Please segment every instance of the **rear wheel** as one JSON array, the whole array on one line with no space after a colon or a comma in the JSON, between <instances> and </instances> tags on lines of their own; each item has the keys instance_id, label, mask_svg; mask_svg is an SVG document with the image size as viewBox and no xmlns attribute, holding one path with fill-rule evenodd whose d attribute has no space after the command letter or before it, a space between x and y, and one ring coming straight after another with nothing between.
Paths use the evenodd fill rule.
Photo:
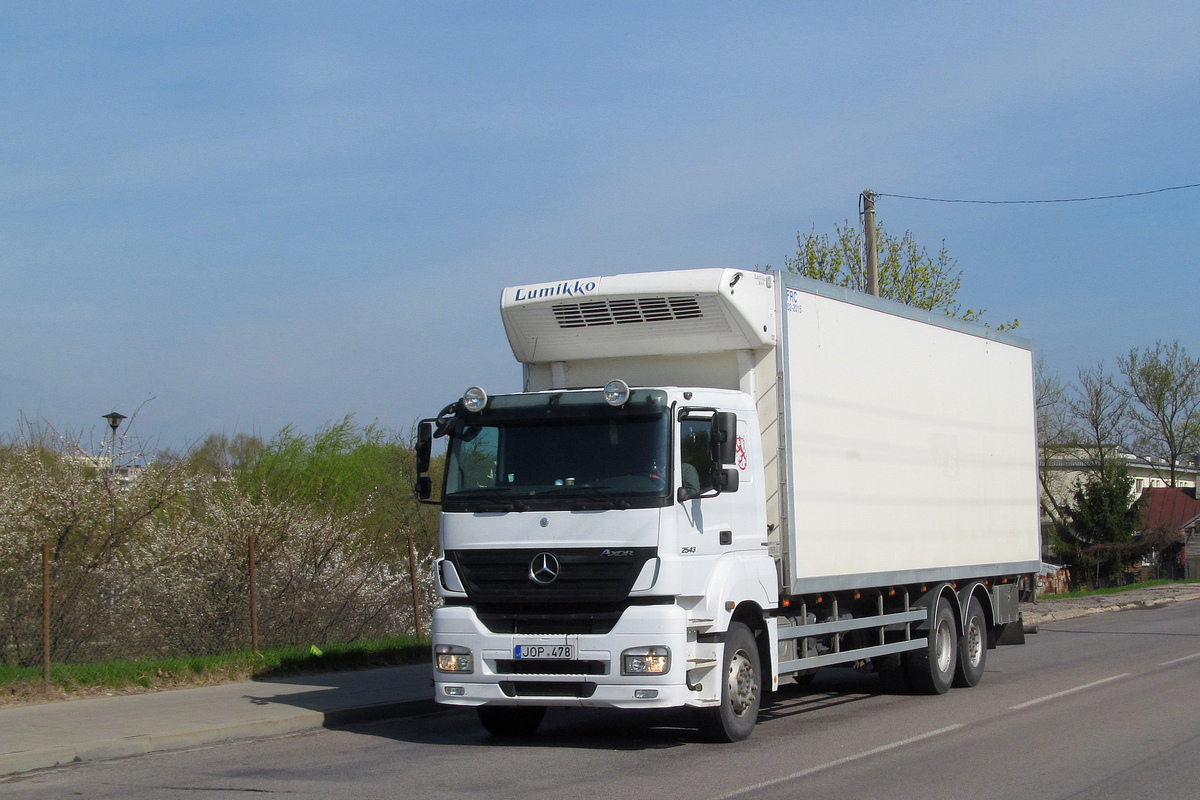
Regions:
<instances>
[{"instance_id":1,"label":"rear wheel","mask_svg":"<svg viewBox=\"0 0 1200 800\"><path fill-rule=\"evenodd\" d=\"M698 728L707 739L718 742L733 742L743 740L749 736L756 723L762 695L762 673L757 645L749 628L744 623L731 623L726 635L722 668L719 674L724 676L721 687L721 700L718 706L698 709Z\"/></svg>"},{"instance_id":2,"label":"rear wheel","mask_svg":"<svg viewBox=\"0 0 1200 800\"><path fill-rule=\"evenodd\" d=\"M958 644L958 663L953 683L954 687L974 687L982 679L985 667L987 648L986 623L982 607L978 599L973 597L969 604L961 638Z\"/></svg>"},{"instance_id":3,"label":"rear wheel","mask_svg":"<svg viewBox=\"0 0 1200 800\"><path fill-rule=\"evenodd\" d=\"M909 680L914 691L921 694L944 694L949 690L953 682L958 664L958 635L953 611L943 599L938 604L930 623L927 646L906 654L906 664Z\"/></svg>"},{"instance_id":4,"label":"rear wheel","mask_svg":"<svg viewBox=\"0 0 1200 800\"><path fill-rule=\"evenodd\" d=\"M487 732L497 737L528 736L536 732L544 717L546 711L546 707L520 706L500 706L484 705L476 708L480 722Z\"/></svg>"}]
</instances>

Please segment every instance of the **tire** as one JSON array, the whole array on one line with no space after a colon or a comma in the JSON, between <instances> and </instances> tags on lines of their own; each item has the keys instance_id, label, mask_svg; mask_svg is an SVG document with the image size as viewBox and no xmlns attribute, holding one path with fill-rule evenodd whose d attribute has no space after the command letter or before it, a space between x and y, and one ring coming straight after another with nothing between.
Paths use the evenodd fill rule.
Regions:
<instances>
[{"instance_id":1,"label":"tire","mask_svg":"<svg viewBox=\"0 0 1200 800\"><path fill-rule=\"evenodd\" d=\"M975 687L983 677L985 667L987 650L987 625L983 610L978 598L972 597L968 607L962 634L958 643L958 657L953 686L962 688Z\"/></svg>"},{"instance_id":2,"label":"tire","mask_svg":"<svg viewBox=\"0 0 1200 800\"><path fill-rule=\"evenodd\" d=\"M762 672L757 644L749 628L741 623L733 622L726 633L721 675L725 676L721 686L721 700L718 706L698 709L698 726L703 736L710 741L727 743L744 740L750 735L756 723L762 697Z\"/></svg>"},{"instance_id":3,"label":"tire","mask_svg":"<svg viewBox=\"0 0 1200 800\"><path fill-rule=\"evenodd\" d=\"M906 653L906 664L909 681L914 693L933 695L946 693L952 686L958 664L957 647L959 638L953 611L944 599L939 601L930 623L926 647Z\"/></svg>"},{"instance_id":4,"label":"tire","mask_svg":"<svg viewBox=\"0 0 1200 800\"><path fill-rule=\"evenodd\" d=\"M483 705L476 708L479 720L485 730L493 736L504 737L530 736L535 733L542 721L546 711L546 707L524 706L503 706Z\"/></svg>"}]
</instances>

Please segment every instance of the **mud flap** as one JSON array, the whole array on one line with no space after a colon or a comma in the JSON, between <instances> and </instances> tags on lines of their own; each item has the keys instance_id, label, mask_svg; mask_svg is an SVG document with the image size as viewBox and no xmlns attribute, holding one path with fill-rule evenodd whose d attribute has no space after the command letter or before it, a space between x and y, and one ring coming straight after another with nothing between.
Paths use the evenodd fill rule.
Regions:
<instances>
[{"instance_id":1,"label":"mud flap","mask_svg":"<svg viewBox=\"0 0 1200 800\"><path fill-rule=\"evenodd\" d=\"M1022 616L1018 615L1018 620L994 626L989 630L989 648L993 648L998 646L1019 645L1025 644L1025 628Z\"/></svg>"}]
</instances>

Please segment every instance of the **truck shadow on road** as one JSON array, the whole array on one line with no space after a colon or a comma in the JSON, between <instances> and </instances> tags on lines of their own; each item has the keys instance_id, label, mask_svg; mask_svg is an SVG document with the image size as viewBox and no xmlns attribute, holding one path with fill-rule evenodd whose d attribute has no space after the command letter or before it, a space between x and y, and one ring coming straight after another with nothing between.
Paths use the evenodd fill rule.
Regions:
<instances>
[{"instance_id":1,"label":"truck shadow on road","mask_svg":"<svg viewBox=\"0 0 1200 800\"><path fill-rule=\"evenodd\" d=\"M551 708L536 734L522 737L492 737L482 729L472 709L446 708L431 713L361 725L346 726L344 730L416 744L480 747L505 747L546 749L582 749L606 751L639 751L671 748L706 742L696 728L691 709L635 710L572 708ZM849 669L822 670L810 684L788 684L768 697L758 716L761 733L768 733L772 721L858 703L886 694L878 677L873 674L861 674Z\"/></svg>"},{"instance_id":2,"label":"truck shadow on road","mask_svg":"<svg viewBox=\"0 0 1200 800\"><path fill-rule=\"evenodd\" d=\"M759 724L776 719L782 719L832 708L860 703L881 694L887 694L876 676L862 676L847 670L838 670L846 674L830 677L819 674L811 683L786 685L769 697L759 714Z\"/></svg>"},{"instance_id":3,"label":"truck shadow on road","mask_svg":"<svg viewBox=\"0 0 1200 800\"><path fill-rule=\"evenodd\" d=\"M583 749L613 751L638 751L670 748L703 741L693 725L691 714L685 709L634 711L580 708L550 708L537 732L531 736L493 737L482 728L472 708L449 708L424 715L364 725L349 726L345 730L416 744L481 747L557 749Z\"/></svg>"}]
</instances>

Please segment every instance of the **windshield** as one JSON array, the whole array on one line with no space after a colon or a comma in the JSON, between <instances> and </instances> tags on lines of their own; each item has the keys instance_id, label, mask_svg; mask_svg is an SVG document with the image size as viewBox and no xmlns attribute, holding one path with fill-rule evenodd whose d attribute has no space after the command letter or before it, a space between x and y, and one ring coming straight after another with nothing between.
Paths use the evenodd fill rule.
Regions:
<instances>
[{"instance_id":1,"label":"windshield","mask_svg":"<svg viewBox=\"0 0 1200 800\"><path fill-rule=\"evenodd\" d=\"M445 502L450 511L655 507L669 503L669 415L660 412L651 414L625 414L595 418L487 420L477 424L462 424L453 432L448 452Z\"/></svg>"}]
</instances>

